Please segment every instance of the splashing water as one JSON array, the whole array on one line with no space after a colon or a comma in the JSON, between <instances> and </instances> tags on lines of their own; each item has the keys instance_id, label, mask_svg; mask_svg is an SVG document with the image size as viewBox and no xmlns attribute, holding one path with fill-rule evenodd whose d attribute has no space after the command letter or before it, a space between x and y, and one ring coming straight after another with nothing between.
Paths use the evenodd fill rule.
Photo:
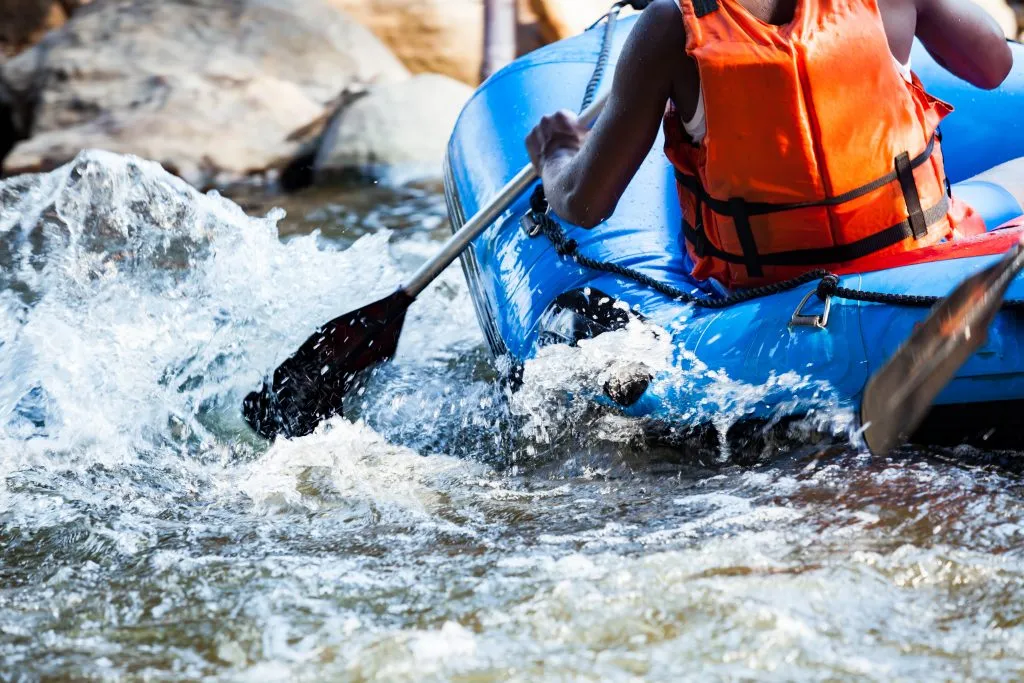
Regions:
<instances>
[{"instance_id":1,"label":"splashing water","mask_svg":"<svg viewBox=\"0 0 1024 683\"><path fill-rule=\"evenodd\" d=\"M757 678L1012 679L1024 676L1024 486L1007 470L964 465L977 454L961 449L871 459L841 445L775 448L749 468L717 461L702 465L643 443L641 423L593 407L590 399L625 356L662 370L674 351L640 324L572 347L549 347L526 365L522 390L511 395L487 357L458 268L452 268L413 306L395 362L379 370L345 412L308 437L268 445L251 434L239 415L240 399L321 322L388 292L434 250L445 232L441 197L429 191L399 191L370 207L321 202L297 218L321 229L310 232L276 210L256 219L216 194L201 195L148 161L90 151L50 174L15 178L0 184L0 478L0 679L189 680L450 680ZM769 387L742 387L717 374L720 392L703 410L725 427L752 399L808 378L780 377ZM692 373L719 373L693 359Z\"/></svg>"}]
</instances>

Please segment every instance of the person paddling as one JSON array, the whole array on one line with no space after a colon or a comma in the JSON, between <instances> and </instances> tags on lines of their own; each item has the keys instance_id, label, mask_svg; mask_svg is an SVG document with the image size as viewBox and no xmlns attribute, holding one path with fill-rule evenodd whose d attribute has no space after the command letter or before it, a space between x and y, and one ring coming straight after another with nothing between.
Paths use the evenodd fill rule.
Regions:
<instances>
[{"instance_id":1,"label":"person paddling","mask_svg":"<svg viewBox=\"0 0 1024 683\"><path fill-rule=\"evenodd\" d=\"M928 94L911 70L910 53L915 36L946 70L980 88L995 89L1009 73L1013 56L997 23L981 8L964 0L655 0L639 18L619 57L606 109L589 133L570 111L545 116L525 139L530 159L542 179L551 209L565 221L592 228L610 215L663 126L666 153L675 170L687 250L695 279L715 278L727 287L747 287L783 280L820 267L842 272L870 269L872 260L985 231L981 217L952 193L943 166L939 123L953 108ZM1024 205L1023 160L1016 160L982 174Z\"/></svg>"}]
</instances>

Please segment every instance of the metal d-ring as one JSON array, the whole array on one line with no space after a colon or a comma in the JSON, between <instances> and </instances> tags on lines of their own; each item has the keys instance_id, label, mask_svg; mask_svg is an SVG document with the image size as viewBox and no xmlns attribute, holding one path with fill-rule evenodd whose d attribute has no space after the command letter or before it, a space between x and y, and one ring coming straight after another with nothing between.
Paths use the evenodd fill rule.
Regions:
<instances>
[{"instance_id":1,"label":"metal d-ring","mask_svg":"<svg viewBox=\"0 0 1024 683\"><path fill-rule=\"evenodd\" d=\"M802 311L807 304L811 297L817 295L817 289L813 289L805 295L795 310L790 322L789 326L802 326L815 327L821 329L825 329L828 324L831 306L831 295L826 295L823 300L824 307L823 312L819 315L815 314L811 315L803 314Z\"/></svg>"}]
</instances>

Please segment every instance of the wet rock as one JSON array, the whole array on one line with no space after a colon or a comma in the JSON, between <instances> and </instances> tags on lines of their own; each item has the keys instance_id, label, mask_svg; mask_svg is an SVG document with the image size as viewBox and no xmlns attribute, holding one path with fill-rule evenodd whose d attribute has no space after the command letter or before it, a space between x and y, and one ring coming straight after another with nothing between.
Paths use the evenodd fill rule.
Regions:
<instances>
[{"instance_id":1,"label":"wet rock","mask_svg":"<svg viewBox=\"0 0 1024 683\"><path fill-rule=\"evenodd\" d=\"M4 158L18 141L24 137L24 126L20 124L21 117L15 106L15 99L9 89L0 78L0 161ZM2 74L3 66L7 58L0 52L0 74Z\"/></svg>"},{"instance_id":2,"label":"wet rock","mask_svg":"<svg viewBox=\"0 0 1024 683\"><path fill-rule=\"evenodd\" d=\"M338 111L329 124L314 163L315 181L320 184L356 177L368 177L400 182L416 179L440 177L446 146L458 115L473 91L470 87L453 79L435 74L421 74L405 82L377 86Z\"/></svg>"},{"instance_id":3,"label":"wet rock","mask_svg":"<svg viewBox=\"0 0 1024 683\"><path fill-rule=\"evenodd\" d=\"M649 387L653 377L649 368L641 362L629 362L611 371L611 376L605 383L603 388L604 394L621 406L626 407L631 406L639 400Z\"/></svg>"},{"instance_id":4,"label":"wet rock","mask_svg":"<svg viewBox=\"0 0 1024 683\"><path fill-rule=\"evenodd\" d=\"M13 55L39 41L47 32L64 24L67 19L68 13L63 4L54 0L0 0L0 54Z\"/></svg>"},{"instance_id":5,"label":"wet rock","mask_svg":"<svg viewBox=\"0 0 1024 683\"><path fill-rule=\"evenodd\" d=\"M151 158L196 185L223 184L285 166L319 130L313 124L330 109L339 93L355 84L387 83L408 78L408 72L370 32L321 0L113 0L84 7L62 28L3 66L0 78L12 94L14 110L27 110L22 127L31 130L31 138L17 144L3 163L5 174L51 169L71 159L83 148L99 148Z\"/></svg>"},{"instance_id":6,"label":"wet rock","mask_svg":"<svg viewBox=\"0 0 1024 683\"><path fill-rule=\"evenodd\" d=\"M9 104L4 99L3 89L0 85L0 159L7 155L19 139L18 131L15 126L13 112Z\"/></svg>"}]
</instances>

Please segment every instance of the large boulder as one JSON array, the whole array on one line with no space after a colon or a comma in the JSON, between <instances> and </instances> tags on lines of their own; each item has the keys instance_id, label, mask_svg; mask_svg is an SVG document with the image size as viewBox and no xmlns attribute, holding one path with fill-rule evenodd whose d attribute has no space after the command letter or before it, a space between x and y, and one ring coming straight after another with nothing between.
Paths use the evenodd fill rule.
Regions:
<instances>
[{"instance_id":1,"label":"large boulder","mask_svg":"<svg viewBox=\"0 0 1024 683\"><path fill-rule=\"evenodd\" d=\"M318 134L316 123L345 89L407 79L408 71L370 32L321 0L110 0L83 6L66 25L3 66L0 79L13 99L27 139L17 144L4 161L5 174L51 169L73 158L82 148L99 148L151 158L197 185L222 184L284 166L296 155L308 137Z\"/></svg>"},{"instance_id":2,"label":"large boulder","mask_svg":"<svg viewBox=\"0 0 1024 683\"><path fill-rule=\"evenodd\" d=\"M479 79L482 44L483 0L336 0L328 0L332 5L348 14L368 28L389 47L412 73L432 72L448 75L467 83L476 83Z\"/></svg>"},{"instance_id":3,"label":"large boulder","mask_svg":"<svg viewBox=\"0 0 1024 683\"><path fill-rule=\"evenodd\" d=\"M338 111L327 127L314 163L314 176L318 184L358 177L380 179L391 182L401 182L439 177L448 140L460 111L472 93L472 88L456 80L436 74L421 74L405 82L378 86Z\"/></svg>"},{"instance_id":4,"label":"large boulder","mask_svg":"<svg viewBox=\"0 0 1024 683\"><path fill-rule=\"evenodd\" d=\"M483 50L483 0L330 0L333 5L349 14L376 34L413 73L440 73L472 85L479 83ZM583 29L607 11L611 0L518 0L518 14L517 53L523 54L565 35L566 31Z\"/></svg>"}]
</instances>

